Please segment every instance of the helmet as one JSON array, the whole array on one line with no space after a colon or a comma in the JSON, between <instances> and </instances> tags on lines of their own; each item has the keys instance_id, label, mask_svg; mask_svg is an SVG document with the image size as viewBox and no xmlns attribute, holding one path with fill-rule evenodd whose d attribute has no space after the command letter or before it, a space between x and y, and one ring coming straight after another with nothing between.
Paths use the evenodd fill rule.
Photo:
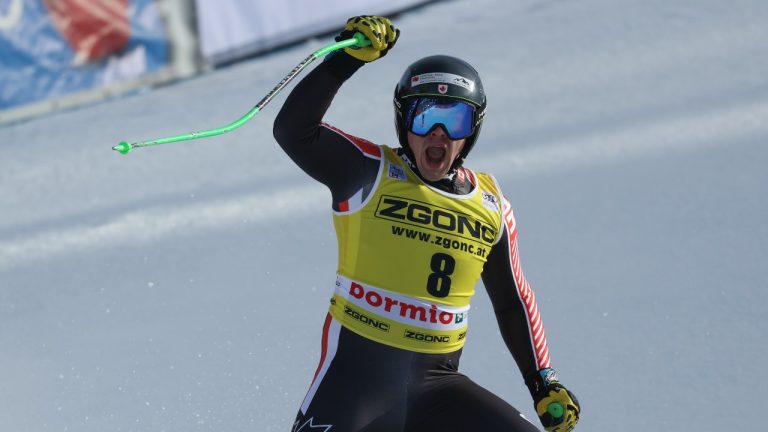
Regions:
<instances>
[{"instance_id":1,"label":"helmet","mask_svg":"<svg viewBox=\"0 0 768 432\"><path fill-rule=\"evenodd\" d=\"M393 102L394 106L396 130L400 144L407 152L411 152L407 140L407 111L410 101L421 96L425 96L464 101L475 107L473 123L474 131L466 140L461 153L453 166L459 167L471 150L479 134L486 108L486 98L480 78L476 70L468 63L455 57L444 55L435 55L420 59L409 66L403 74L395 89Z\"/></svg>"}]
</instances>

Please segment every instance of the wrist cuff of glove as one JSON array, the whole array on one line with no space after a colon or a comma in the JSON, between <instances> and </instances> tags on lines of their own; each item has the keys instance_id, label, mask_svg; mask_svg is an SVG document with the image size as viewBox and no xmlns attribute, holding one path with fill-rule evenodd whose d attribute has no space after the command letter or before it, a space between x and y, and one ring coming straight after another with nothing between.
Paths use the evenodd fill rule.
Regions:
<instances>
[{"instance_id":1,"label":"wrist cuff of glove","mask_svg":"<svg viewBox=\"0 0 768 432\"><path fill-rule=\"evenodd\" d=\"M555 370L551 368L545 368L530 374L525 378L525 382L533 398L536 399L536 397L555 385L555 384L559 384Z\"/></svg>"},{"instance_id":2,"label":"wrist cuff of glove","mask_svg":"<svg viewBox=\"0 0 768 432\"><path fill-rule=\"evenodd\" d=\"M348 54L342 50L340 50L330 54L325 57L324 62L333 75L340 80L345 81L351 77L359 68L366 64L364 61L355 58Z\"/></svg>"}]
</instances>

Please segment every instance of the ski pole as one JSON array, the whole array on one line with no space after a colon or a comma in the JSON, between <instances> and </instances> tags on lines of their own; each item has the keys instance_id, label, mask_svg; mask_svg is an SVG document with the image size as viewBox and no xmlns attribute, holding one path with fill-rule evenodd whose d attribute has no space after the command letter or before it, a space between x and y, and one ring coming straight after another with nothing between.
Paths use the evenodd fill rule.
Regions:
<instances>
[{"instance_id":1,"label":"ski pole","mask_svg":"<svg viewBox=\"0 0 768 432\"><path fill-rule=\"evenodd\" d=\"M337 50L352 46L363 47L371 44L362 33L356 32L353 37L326 46L312 53L300 63L287 75L258 103L244 115L230 124L217 128L151 140L134 142L123 141L111 148L124 155L129 153L132 149L208 137L223 134L238 128L247 122L257 114L292 80L297 76L311 63L316 59Z\"/></svg>"}]
</instances>

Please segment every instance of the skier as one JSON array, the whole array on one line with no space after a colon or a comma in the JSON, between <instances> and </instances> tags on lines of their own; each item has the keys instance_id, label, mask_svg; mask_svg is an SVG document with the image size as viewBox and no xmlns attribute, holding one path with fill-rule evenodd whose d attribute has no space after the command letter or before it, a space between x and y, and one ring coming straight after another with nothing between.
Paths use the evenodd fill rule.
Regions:
<instances>
[{"instance_id":1,"label":"skier","mask_svg":"<svg viewBox=\"0 0 768 432\"><path fill-rule=\"evenodd\" d=\"M426 57L409 66L395 88L394 107L399 148L378 145L346 133L321 121L339 87L365 64L384 57L401 34L386 17L360 16L349 19L337 40L347 39L359 31L372 42L367 48L348 48L328 56L293 89L274 122L274 136L281 147L304 172L330 188L339 259L335 288L323 329L320 363L293 425L293 431L441 432L496 431L530 432L539 430L515 408L457 371L467 331L470 299L480 276L490 296L502 335L532 395L537 414L547 431L571 431L578 421L580 406L574 395L558 382L550 361L547 343L533 292L523 276L518 258L517 229L511 208L494 177L462 166L477 140L487 104L480 78L473 67L458 58L442 55Z\"/></svg>"}]
</instances>

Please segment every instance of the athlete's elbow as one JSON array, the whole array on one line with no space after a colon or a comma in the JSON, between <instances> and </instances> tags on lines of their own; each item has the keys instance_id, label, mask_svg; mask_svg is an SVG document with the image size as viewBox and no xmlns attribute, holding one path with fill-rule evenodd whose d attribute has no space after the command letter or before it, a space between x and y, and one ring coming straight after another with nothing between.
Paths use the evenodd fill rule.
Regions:
<instances>
[{"instance_id":1,"label":"athlete's elbow","mask_svg":"<svg viewBox=\"0 0 768 432\"><path fill-rule=\"evenodd\" d=\"M287 143L291 138L290 129L290 123L285 117L281 111L277 116L273 124L273 136L276 141L280 144Z\"/></svg>"}]
</instances>

